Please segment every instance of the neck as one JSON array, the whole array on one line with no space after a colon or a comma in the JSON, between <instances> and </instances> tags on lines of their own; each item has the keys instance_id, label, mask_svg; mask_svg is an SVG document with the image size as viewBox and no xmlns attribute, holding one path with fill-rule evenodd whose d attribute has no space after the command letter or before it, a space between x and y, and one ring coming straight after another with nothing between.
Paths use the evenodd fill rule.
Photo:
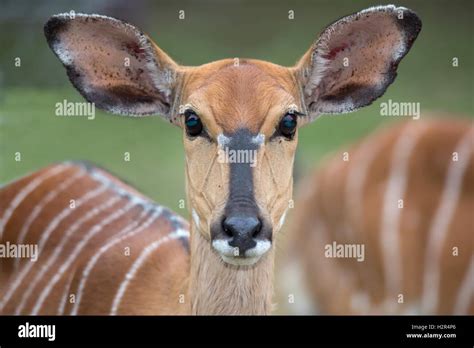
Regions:
<instances>
[{"instance_id":1,"label":"neck","mask_svg":"<svg viewBox=\"0 0 474 348\"><path fill-rule=\"evenodd\" d=\"M191 302L191 313L201 315L215 315L240 314L245 315L258 314L262 315L271 313L271 300L273 289L273 271L274 257L273 248L253 266L234 266L226 264L211 247L211 243L202 237L200 233L192 226L190 245L191 249L191 259L189 285L189 291Z\"/></svg>"}]
</instances>

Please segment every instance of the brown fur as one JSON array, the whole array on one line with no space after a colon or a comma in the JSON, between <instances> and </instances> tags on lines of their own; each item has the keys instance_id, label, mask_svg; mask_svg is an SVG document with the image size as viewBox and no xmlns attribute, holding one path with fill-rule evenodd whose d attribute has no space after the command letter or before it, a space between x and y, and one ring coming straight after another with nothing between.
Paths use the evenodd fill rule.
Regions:
<instances>
[{"instance_id":1,"label":"brown fur","mask_svg":"<svg viewBox=\"0 0 474 348\"><path fill-rule=\"evenodd\" d=\"M292 104L298 105L299 101L298 86L295 82L295 77L291 69L265 62L253 60L240 60L238 66L234 66L234 60L229 59L211 63L195 68L186 68L182 85L181 104L190 104L199 115L214 140L219 134L231 134L241 128L247 128L256 134L261 132L267 139L272 136L281 117L288 111ZM186 155L187 188L189 200L203 222L202 232L207 239L210 224L220 218L227 199L228 189L227 181L229 169L228 163L217 163L217 145L200 138L190 140L184 137L184 143ZM264 215L276 226L291 199L292 177L292 164L297 142L296 138L294 141L267 142L263 148L259 150L257 164L254 176L256 200Z\"/></svg>"},{"instance_id":2,"label":"brown fur","mask_svg":"<svg viewBox=\"0 0 474 348\"><path fill-rule=\"evenodd\" d=\"M188 274L189 256L187 251L179 240L172 240L152 255L128 289L120 307L119 313L138 314L177 314L190 312L185 304L179 304L179 295L186 292L185 282ZM118 244L104 254L92 272L86 285L80 308L79 314L109 314L113 297L130 266L146 245L173 231L174 227L169 219L172 215L162 216L141 233ZM22 312L24 315L30 313L39 293L50 281L78 243L91 228L128 202L127 198L122 198L115 189L110 188L100 195L77 208L54 229L41 253L19 288L9 300L1 313L6 314L14 313L27 287L52 254L55 248L64 237L64 233L77 219L114 196L120 199L116 203L82 225L65 245L59 257L35 288ZM143 209L137 206L105 228L91 240L74 261L69 270L56 285L44 303L39 314L56 314L59 303L68 283L71 282L69 295L75 295L83 270L93 255L124 226L138 219ZM67 165L67 170L45 181L25 200L15 210L5 228L5 233L0 243L16 243L20 229L33 209L47 193L56 189L59 183L85 169L78 165ZM50 204L48 208L43 210L31 226L25 243L30 244L38 243L42 233L60 211L68 207L71 199L76 199L99 185L87 172L66 190L60 193ZM53 165L10 184L0 190L0 211L4 212L14 196L23 187L40 175L58 167ZM3 297L5 292L26 265L32 262L24 258L17 270L13 270L14 259L1 259L1 273L0 293ZM112 176L114 181L134 196L135 190ZM64 314L68 314L73 304L67 302ZM187 228L186 222L178 217L183 228ZM126 256L124 252L126 247L130 248L130 255ZM102 173L101 169L93 169Z\"/></svg>"},{"instance_id":3,"label":"brown fur","mask_svg":"<svg viewBox=\"0 0 474 348\"><path fill-rule=\"evenodd\" d=\"M228 314L246 315L253 314L267 314L271 312L272 306L271 298L273 291L273 251L267 254L254 266L232 266L224 263L211 247L209 242L203 239L199 233L193 233L191 243L191 253L192 257L189 288L192 308L191 314Z\"/></svg>"}]
</instances>

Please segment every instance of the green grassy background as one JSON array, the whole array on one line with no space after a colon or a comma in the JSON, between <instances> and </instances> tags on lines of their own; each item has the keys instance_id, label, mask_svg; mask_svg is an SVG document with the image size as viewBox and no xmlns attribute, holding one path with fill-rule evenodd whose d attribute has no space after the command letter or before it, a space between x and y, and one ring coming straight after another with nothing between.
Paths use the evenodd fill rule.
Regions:
<instances>
[{"instance_id":1,"label":"green grassy background","mask_svg":"<svg viewBox=\"0 0 474 348\"><path fill-rule=\"evenodd\" d=\"M86 159L105 167L133 184L152 198L185 215L178 207L179 200L184 198L184 157L180 130L164 122L158 117L135 119L113 116L98 111L95 120L78 117L55 117L55 104L64 100L83 101L70 84L62 66L49 49L43 37L42 26L51 14L69 11L106 14L127 20L145 31L178 62L187 65L197 65L227 57L247 57L267 60L283 65L293 65L326 25L340 17L374 5L391 3L386 1L157 1L74 1L66 3L61 1L3 1L0 6L0 175L1 184L54 162L70 159ZM318 163L322 156L369 133L380 125L401 120L395 117L388 118L379 116L380 102L389 100L421 103L422 117L429 110L459 113L473 117L473 62L472 1L433 1L397 1L396 5L402 5L416 10L423 22L423 29L409 54L400 65L397 79L384 96L369 107L345 116L323 117L313 124L301 130L298 163L303 172ZM451 64L452 57L458 57L460 65L455 69ZM131 152L131 162L123 161L123 152ZM178 10L185 10L186 20L178 20ZM22 162L14 161L15 152L22 152ZM288 20L288 10L295 10L295 20ZM15 56L22 59L21 67L14 67Z\"/></svg>"}]
</instances>

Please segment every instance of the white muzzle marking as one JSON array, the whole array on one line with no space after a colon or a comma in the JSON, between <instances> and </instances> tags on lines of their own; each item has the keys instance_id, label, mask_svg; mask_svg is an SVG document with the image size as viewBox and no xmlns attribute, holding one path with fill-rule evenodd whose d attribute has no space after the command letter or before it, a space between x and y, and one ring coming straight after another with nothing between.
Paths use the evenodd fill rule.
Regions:
<instances>
[{"instance_id":1,"label":"white muzzle marking","mask_svg":"<svg viewBox=\"0 0 474 348\"><path fill-rule=\"evenodd\" d=\"M246 251L243 256L236 253L236 248L231 246L227 240L217 239L212 242L212 246L220 255L223 261L229 264L237 266L247 266L255 264L271 247L271 241L264 241L260 240L256 241L256 246Z\"/></svg>"}]
</instances>

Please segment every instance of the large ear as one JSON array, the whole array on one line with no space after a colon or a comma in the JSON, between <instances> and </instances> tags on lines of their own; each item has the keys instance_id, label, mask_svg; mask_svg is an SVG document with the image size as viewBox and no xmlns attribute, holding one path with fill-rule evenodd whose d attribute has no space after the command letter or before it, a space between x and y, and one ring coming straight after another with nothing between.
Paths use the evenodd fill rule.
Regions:
<instances>
[{"instance_id":1,"label":"large ear","mask_svg":"<svg viewBox=\"0 0 474 348\"><path fill-rule=\"evenodd\" d=\"M45 25L44 32L49 45L66 68L70 81L83 96L98 107L115 114L140 116L154 114L159 114L170 119L170 111L173 101L177 75L176 71L177 65L143 33L132 25L113 18L97 15L73 14L60 14L51 17Z\"/></svg>"},{"instance_id":2,"label":"large ear","mask_svg":"<svg viewBox=\"0 0 474 348\"><path fill-rule=\"evenodd\" d=\"M326 28L315 43L296 66L297 77L301 82L304 102L311 121L321 114L333 114L349 112L370 104L384 93L388 86L394 81L399 62L406 55L421 29L421 21L414 12L406 8L390 5L370 8L343 18L337 21Z\"/></svg>"}]
</instances>

